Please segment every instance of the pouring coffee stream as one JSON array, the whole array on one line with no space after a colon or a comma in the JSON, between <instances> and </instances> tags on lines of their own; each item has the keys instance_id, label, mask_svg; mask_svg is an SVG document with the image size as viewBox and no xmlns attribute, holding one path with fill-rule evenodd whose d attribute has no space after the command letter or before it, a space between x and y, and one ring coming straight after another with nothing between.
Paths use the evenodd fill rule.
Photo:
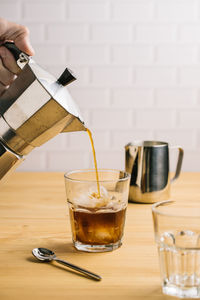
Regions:
<instances>
[{"instance_id":1,"label":"pouring coffee stream","mask_svg":"<svg viewBox=\"0 0 200 300\"><path fill-rule=\"evenodd\" d=\"M95 150L94 143L92 135L92 132L87 128L86 130L89 136L92 148L93 156L94 163L96 176L97 188L97 195L98 196L94 195L95 196L98 198L100 198L100 188L99 179L98 170L97 163L96 154Z\"/></svg>"}]
</instances>

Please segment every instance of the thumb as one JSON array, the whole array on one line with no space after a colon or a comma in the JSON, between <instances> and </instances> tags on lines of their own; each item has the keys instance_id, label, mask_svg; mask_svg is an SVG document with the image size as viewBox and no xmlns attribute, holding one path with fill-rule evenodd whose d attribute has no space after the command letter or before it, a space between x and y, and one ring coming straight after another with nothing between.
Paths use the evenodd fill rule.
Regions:
<instances>
[{"instance_id":1,"label":"thumb","mask_svg":"<svg viewBox=\"0 0 200 300\"><path fill-rule=\"evenodd\" d=\"M34 50L32 46L31 45L29 38L27 34L23 34L19 36L14 40L16 46L22 51L29 55L33 56L34 54Z\"/></svg>"}]
</instances>

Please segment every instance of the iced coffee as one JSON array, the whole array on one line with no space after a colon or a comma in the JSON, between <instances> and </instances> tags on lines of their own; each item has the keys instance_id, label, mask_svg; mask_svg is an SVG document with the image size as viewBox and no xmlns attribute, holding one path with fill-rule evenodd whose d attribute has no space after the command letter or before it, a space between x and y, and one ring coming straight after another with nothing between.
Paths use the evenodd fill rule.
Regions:
<instances>
[{"instance_id":1,"label":"iced coffee","mask_svg":"<svg viewBox=\"0 0 200 300\"><path fill-rule=\"evenodd\" d=\"M112 170L98 170L99 178L100 193L98 193L95 177L95 170L83 170L81 171L75 171L65 175L66 190L67 194L67 199L69 206L69 212L72 231L72 237L75 247L79 250L94 252L99 252L110 251L121 246L124 229L129 187L130 175L122 171Z\"/></svg>"}]
</instances>

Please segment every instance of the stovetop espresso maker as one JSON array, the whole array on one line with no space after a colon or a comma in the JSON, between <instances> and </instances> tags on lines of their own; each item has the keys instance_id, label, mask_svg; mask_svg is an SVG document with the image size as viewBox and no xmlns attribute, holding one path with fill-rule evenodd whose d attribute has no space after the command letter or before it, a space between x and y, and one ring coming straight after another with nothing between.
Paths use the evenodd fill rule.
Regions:
<instances>
[{"instance_id":1,"label":"stovetop espresso maker","mask_svg":"<svg viewBox=\"0 0 200 300\"><path fill-rule=\"evenodd\" d=\"M84 123L77 106L71 97L65 86L72 82L75 78L71 72L66 68L58 80L53 76L44 70L30 57L21 51L11 42L7 42L3 45L10 50L14 56L18 66L22 69L17 77L7 90L0 97L0 181L2 181L11 170L15 169L34 148L40 146L59 133L86 130Z\"/></svg>"}]
</instances>

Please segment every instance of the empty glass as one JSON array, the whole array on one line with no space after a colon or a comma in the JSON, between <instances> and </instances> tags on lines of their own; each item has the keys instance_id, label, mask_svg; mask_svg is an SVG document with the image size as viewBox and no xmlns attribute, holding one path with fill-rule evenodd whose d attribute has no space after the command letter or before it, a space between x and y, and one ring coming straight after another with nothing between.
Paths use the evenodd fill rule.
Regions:
<instances>
[{"instance_id":1,"label":"empty glass","mask_svg":"<svg viewBox=\"0 0 200 300\"><path fill-rule=\"evenodd\" d=\"M152 206L153 217L155 233L155 239L158 246L163 293L165 294L182 298L200 298L200 200L178 201L169 201L171 200L157 203Z\"/></svg>"}]
</instances>

